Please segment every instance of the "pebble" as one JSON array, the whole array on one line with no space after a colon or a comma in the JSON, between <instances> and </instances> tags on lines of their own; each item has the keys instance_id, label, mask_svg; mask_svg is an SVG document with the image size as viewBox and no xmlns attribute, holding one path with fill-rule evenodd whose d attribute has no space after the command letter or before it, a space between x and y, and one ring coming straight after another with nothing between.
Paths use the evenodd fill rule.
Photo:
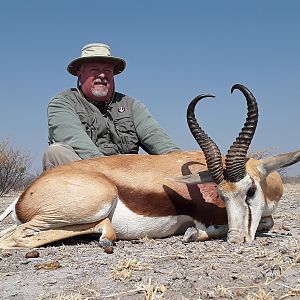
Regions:
<instances>
[{"instance_id":1,"label":"pebble","mask_svg":"<svg viewBox=\"0 0 300 300\"><path fill-rule=\"evenodd\" d=\"M39 253L38 251L34 250L33 251L27 252L25 255L25 257L26 259L31 258L38 258L40 254Z\"/></svg>"}]
</instances>

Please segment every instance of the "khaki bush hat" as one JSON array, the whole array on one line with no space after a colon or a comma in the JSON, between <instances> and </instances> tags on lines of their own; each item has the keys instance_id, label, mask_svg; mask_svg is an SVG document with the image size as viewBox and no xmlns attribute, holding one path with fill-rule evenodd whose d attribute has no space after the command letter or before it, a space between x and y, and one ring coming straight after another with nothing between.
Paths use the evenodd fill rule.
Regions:
<instances>
[{"instance_id":1,"label":"khaki bush hat","mask_svg":"<svg viewBox=\"0 0 300 300\"><path fill-rule=\"evenodd\" d=\"M82 48L81 57L78 58L73 60L67 67L67 71L71 74L75 76L77 76L77 72L82 64L86 62L98 61L103 62L108 62L113 64L114 66L114 75L120 74L125 68L126 64L125 60L122 60L124 59L112 56L111 57L110 48L108 45L100 43L91 43L93 44L88 44L86 45Z\"/></svg>"}]
</instances>

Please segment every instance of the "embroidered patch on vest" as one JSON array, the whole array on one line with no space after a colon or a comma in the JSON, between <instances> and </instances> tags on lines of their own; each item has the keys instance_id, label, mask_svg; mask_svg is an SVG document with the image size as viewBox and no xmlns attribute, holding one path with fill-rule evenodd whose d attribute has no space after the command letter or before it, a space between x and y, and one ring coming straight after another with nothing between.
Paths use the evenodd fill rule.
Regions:
<instances>
[{"instance_id":1,"label":"embroidered patch on vest","mask_svg":"<svg viewBox=\"0 0 300 300\"><path fill-rule=\"evenodd\" d=\"M123 113L125 111L125 107L119 107L118 110L118 112Z\"/></svg>"}]
</instances>

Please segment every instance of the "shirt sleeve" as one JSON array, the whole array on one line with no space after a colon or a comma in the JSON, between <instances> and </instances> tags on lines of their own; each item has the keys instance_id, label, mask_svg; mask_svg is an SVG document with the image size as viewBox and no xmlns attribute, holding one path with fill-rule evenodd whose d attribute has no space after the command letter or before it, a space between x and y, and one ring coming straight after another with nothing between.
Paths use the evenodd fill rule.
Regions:
<instances>
[{"instance_id":1,"label":"shirt sleeve","mask_svg":"<svg viewBox=\"0 0 300 300\"><path fill-rule=\"evenodd\" d=\"M72 147L80 158L84 159L103 155L92 141L85 131L82 125L78 115L76 113L74 108L68 99L66 97L62 98L55 98L49 103L48 108L48 123L49 139L51 143L56 142L66 143Z\"/></svg>"},{"instance_id":2,"label":"shirt sleeve","mask_svg":"<svg viewBox=\"0 0 300 300\"><path fill-rule=\"evenodd\" d=\"M141 147L147 152L151 154L162 154L175 151L181 151L181 150L164 131L159 124L153 117L148 110L144 104L138 101L134 101L132 108L133 120L137 135L141 144Z\"/></svg>"}]
</instances>

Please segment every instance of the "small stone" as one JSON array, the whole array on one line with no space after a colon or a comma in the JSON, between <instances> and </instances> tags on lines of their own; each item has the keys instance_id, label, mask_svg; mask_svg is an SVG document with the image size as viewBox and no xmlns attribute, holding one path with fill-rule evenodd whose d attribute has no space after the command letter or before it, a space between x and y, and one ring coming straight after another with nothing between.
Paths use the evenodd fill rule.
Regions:
<instances>
[{"instance_id":1,"label":"small stone","mask_svg":"<svg viewBox=\"0 0 300 300\"><path fill-rule=\"evenodd\" d=\"M38 258L39 256L39 252L35 250L28 252L25 254L25 257L26 259L31 258Z\"/></svg>"}]
</instances>

